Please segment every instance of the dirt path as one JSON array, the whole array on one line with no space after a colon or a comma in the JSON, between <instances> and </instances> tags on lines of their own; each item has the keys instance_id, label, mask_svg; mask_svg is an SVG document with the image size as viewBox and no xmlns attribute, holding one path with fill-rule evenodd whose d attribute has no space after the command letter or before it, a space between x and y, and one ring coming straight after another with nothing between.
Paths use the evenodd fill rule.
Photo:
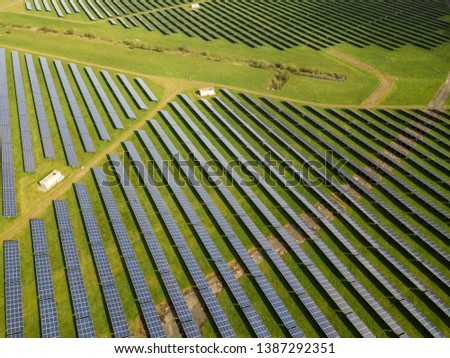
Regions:
<instances>
[{"instance_id":1,"label":"dirt path","mask_svg":"<svg viewBox=\"0 0 450 358\"><path fill-rule=\"evenodd\" d=\"M332 56L374 75L380 80L380 84L376 90L367 98L362 102L361 106L371 107L378 106L381 102L381 101L387 97L395 87L396 79L378 69L358 60L339 52L334 49L327 51L327 53Z\"/></svg>"},{"instance_id":2,"label":"dirt path","mask_svg":"<svg viewBox=\"0 0 450 358\"><path fill-rule=\"evenodd\" d=\"M428 110L432 110L434 109L446 112L446 106L445 104L447 100L450 95L450 71L446 80L433 99L428 105L426 109Z\"/></svg>"}]
</instances>

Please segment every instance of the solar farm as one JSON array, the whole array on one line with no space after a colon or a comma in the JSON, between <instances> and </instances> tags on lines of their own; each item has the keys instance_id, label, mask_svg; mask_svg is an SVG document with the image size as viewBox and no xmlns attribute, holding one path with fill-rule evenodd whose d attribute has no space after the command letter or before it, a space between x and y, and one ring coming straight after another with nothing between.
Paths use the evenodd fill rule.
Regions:
<instances>
[{"instance_id":1,"label":"solar farm","mask_svg":"<svg viewBox=\"0 0 450 358\"><path fill-rule=\"evenodd\" d=\"M450 80L450 9L446 1L417 0L353 1L115 0L0 0L0 135L1 139L0 294L0 338L125 338L206 337L367 338L450 337Z\"/></svg>"}]
</instances>

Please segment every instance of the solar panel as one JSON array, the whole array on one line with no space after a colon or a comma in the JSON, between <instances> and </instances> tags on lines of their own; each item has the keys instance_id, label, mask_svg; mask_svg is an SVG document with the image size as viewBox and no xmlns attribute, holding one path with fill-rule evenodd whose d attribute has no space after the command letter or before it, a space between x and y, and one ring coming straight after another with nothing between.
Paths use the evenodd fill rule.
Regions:
<instances>
[{"instance_id":1,"label":"solar panel","mask_svg":"<svg viewBox=\"0 0 450 358\"><path fill-rule=\"evenodd\" d=\"M69 166L75 167L79 165L78 159L75 151L72 139L70 134L62 107L59 98L53 79L52 75L45 57L40 57L39 59L44 76L53 109L58 126L58 128L63 145L66 156L67 162Z\"/></svg>"},{"instance_id":2,"label":"solar panel","mask_svg":"<svg viewBox=\"0 0 450 358\"><path fill-rule=\"evenodd\" d=\"M48 0L42 0L43 2L44 7L47 12L51 12L51 9L48 3Z\"/></svg>"},{"instance_id":3,"label":"solar panel","mask_svg":"<svg viewBox=\"0 0 450 358\"><path fill-rule=\"evenodd\" d=\"M75 0L69 0L69 2L73 8L75 12L75 13L79 13L81 12L75 2Z\"/></svg>"},{"instance_id":4,"label":"solar panel","mask_svg":"<svg viewBox=\"0 0 450 358\"><path fill-rule=\"evenodd\" d=\"M176 196L183 210L193 226L211 257L216 263L218 269L229 288L242 308L253 306L237 281L226 263L224 258L213 242L188 200L179 186L177 185L173 176L168 170L159 154L154 147L145 131L138 131L137 133L151 155L154 161L158 166L168 182ZM233 231L234 237L230 240L240 251L238 252L255 272L255 276L262 276L262 272L257 267L244 247L237 238ZM195 185L194 188L202 197L208 196L210 209L214 206L216 217L220 212L202 186ZM173 147L173 145L162 131L156 121L151 121L153 127L158 127L158 131L166 145ZM189 174L194 174L189 172L186 175L192 180L197 180ZM220 217L226 222L225 217ZM187 170L187 166L182 168ZM228 225L229 230L233 230ZM183 160L179 156L178 159Z\"/></svg>"},{"instance_id":5,"label":"solar panel","mask_svg":"<svg viewBox=\"0 0 450 358\"><path fill-rule=\"evenodd\" d=\"M27 66L28 73L32 91L36 115L40 132L42 144L44 152L44 156L47 158L55 158L55 154L52 137L50 131L40 88L40 85L37 76L32 56L28 54L25 54L25 58Z\"/></svg>"},{"instance_id":6,"label":"solar panel","mask_svg":"<svg viewBox=\"0 0 450 358\"><path fill-rule=\"evenodd\" d=\"M126 23L124 19L120 17L117 18L117 19L122 25L125 29L130 29L130 26Z\"/></svg>"},{"instance_id":7,"label":"solar panel","mask_svg":"<svg viewBox=\"0 0 450 358\"><path fill-rule=\"evenodd\" d=\"M264 235L247 215L238 202L218 178L214 178L216 186L236 212L240 213L241 219L266 252L269 257L283 275L291 287L305 305L317 309L312 314L326 335L330 337L335 337L339 335L306 293L303 288L294 275L279 256L273 247L269 244ZM210 176L216 177L212 170L208 165L206 161L192 144L181 129L167 112L163 111L161 115L174 127L175 131L188 148L189 152L193 154L196 160ZM264 288L263 292L269 297L273 297L274 293L257 267L250 270L254 275L259 285ZM173 158L182 161L182 159L172 144L165 135L157 122L151 120L151 123L165 143L168 148L172 148L171 153ZM187 171L188 167L185 162L179 167L184 169L187 177L195 181L195 177ZM192 185L202 197L205 203L209 202L205 195L201 195L199 189L200 185ZM241 254L247 251L242 247L236 251ZM236 245L241 245L238 239L232 241ZM231 231L225 227L224 232ZM253 266L249 263L248 268ZM210 210L213 208L209 205Z\"/></svg>"},{"instance_id":8,"label":"solar panel","mask_svg":"<svg viewBox=\"0 0 450 358\"><path fill-rule=\"evenodd\" d=\"M157 102L158 100L158 99L147 85L143 79L141 78L135 78L136 83L137 83L143 92L147 97L150 101Z\"/></svg>"},{"instance_id":9,"label":"solar panel","mask_svg":"<svg viewBox=\"0 0 450 358\"><path fill-rule=\"evenodd\" d=\"M78 2L81 7L91 21L95 21L96 19L91 12L88 7L84 4L83 0L78 0Z\"/></svg>"},{"instance_id":10,"label":"solar panel","mask_svg":"<svg viewBox=\"0 0 450 358\"><path fill-rule=\"evenodd\" d=\"M105 176L103 172L100 168L94 168L94 175L104 203L112 227L127 268L136 296L138 300L145 323L152 338L161 338L166 336L147 285L144 275L138 262L132 245L113 195Z\"/></svg>"},{"instance_id":11,"label":"solar panel","mask_svg":"<svg viewBox=\"0 0 450 358\"><path fill-rule=\"evenodd\" d=\"M117 113L99 81L93 70L89 67L85 67L85 70L101 101L107 113L113 124L116 129L125 129Z\"/></svg>"},{"instance_id":12,"label":"solar panel","mask_svg":"<svg viewBox=\"0 0 450 358\"><path fill-rule=\"evenodd\" d=\"M127 117L131 119L135 119L137 118L135 114L128 103L125 99L122 93L119 89L109 73L109 72L102 70L104 71L100 71L100 72L107 83L109 87L112 91L116 99L119 103Z\"/></svg>"},{"instance_id":13,"label":"solar panel","mask_svg":"<svg viewBox=\"0 0 450 358\"><path fill-rule=\"evenodd\" d=\"M19 246L18 241L4 241L3 246L4 250L5 280L5 306L6 334L7 338L20 338L24 337L24 326L23 311L22 290L20 262Z\"/></svg>"},{"instance_id":14,"label":"solar panel","mask_svg":"<svg viewBox=\"0 0 450 358\"><path fill-rule=\"evenodd\" d=\"M95 148L82 114L81 115L81 111L70 84L61 61L55 59L54 63L59 77L71 111L76 125L84 147L85 151L89 153L95 153Z\"/></svg>"},{"instance_id":15,"label":"solar panel","mask_svg":"<svg viewBox=\"0 0 450 358\"><path fill-rule=\"evenodd\" d=\"M69 65L78 87L92 119L101 139L106 141L110 140L110 136L105 126L96 106L91 96L81 75L76 64L70 63Z\"/></svg>"},{"instance_id":16,"label":"solar panel","mask_svg":"<svg viewBox=\"0 0 450 358\"><path fill-rule=\"evenodd\" d=\"M351 312L350 308L346 302L338 292L329 282L317 268L306 254L300 249L298 245L274 216L268 208L263 204L250 187L240 184L244 182L235 171L231 170L227 162L223 156L218 153L214 155L224 169L228 171L235 181L252 201L261 213L272 225L291 249L309 270L314 270L316 274L313 274L325 290L338 306L344 311ZM181 95L182 99L192 110L200 118L213 130L218 137L222 137L224 142L226 140L212 124L208 119L193 103L187 95ZM191 128L199 137L206 147L210 149L215 147L201 132L189 117L185 113L182 117ZM268 184L263 187L276 199L278 203L282 204L287 212L294 211L289 209L287 205ZM310 229L305 227L304 223L299 223L304 231L307 231L311 237L317 237ZM242 157L230 143L227 146L236 157ZM175 103L171 103L178 113L183 113L180 107ZM291 217L293 220L296 215L291 213Z\"/></svg>"},{"instance_id":17,"label":"solar panel","mask_svg":"<svg viewBox=\"0 0 450 358\"><path fill-rule=\"evenodd\" d=\"M62 246L72 302L76 322L78 337L95 337L94 327L93 323L85 286L81 271L81 268L69 214L66 201L59 200L53 202L58 226L59 234Z\"/></svg>"},{"instance_id":18,"label":"solar panel","mask_svg":"<svg viewBox=\"0 0 450 358\"><path fill-rule=\"evenodd\" d=\"M87 0L88 5L90 6L99 19L104 19L104 17L102 13L97 9L91 0Z\"/></svg>"},{"instance_id":19,"label":"solar panel","mask_svg":"<svg viewBox=\"0 0 450 358\"><path fill-rule=\"evenodd\" d=\"M195 325L192 314L187 305L182 292L170 267L163 251L155 235L148 219L136 193L125 171L122 163L119 157L114 154L109 154L110 163L114 163L113 168L115 169L118 179L127 199L145 242L160 273L171 302L180 321L184 332L186 336L192 338L201 336L199 329L195 329ZM95 171L100 171L100 168Z\"/></svg>"},{"instance_id":20,"label":"solar panel","mask_svg":"<svg viewBox=\"0 0 450 358\"><path fill-rule=\"evenodd\" d=\"M1 143L2 157L2 194L3 216L6 217L13 217L17 216L17 206L14 179L13 150L12 141L10 112L8 88L5 50L0 48L0 114Z\"/></svg>"},{"instance_id":21,"label":"solar panel","mask_svg":"<svg viewBox=\"0 0 450 358\"><path fill-rule=\"evenodd\" d=\"M139 109L143 110L147 110L148 108L143 101L135 89L131 84L125 75L121 74L117 75L117 76L122 83L137 105Z\"/></svg>"},{"instance_id":22,"label":"solar panel","mask_svg":"<svg viewBox=\"0 0 450 358\"><path fill-rule=\"evenodd\" d=\"M44 221L45 220L39 219L30 220L36 275L36 280L38 292L39 306L41 326L41 334L42 338L56 338L60 336L59 329L58 318L57 314L51 269L50 258L48 252L47 240Z\"/></svg>"},{"instance_id":23,"label":"solar panel","mask_svg":"<svg viewBox=\"0 0 450 358\"><path fill-rule=\"evenodd\" d=\"M151 197L157 199L155 204L160 206L158 211L166 213L162 215L163 221L173 240L186 266L202 297L222 336L223 337L236 337L228 320L209 287L208 283L197 262L180 231L162 198L157 188L150 183L147 175L140 170L137 172L146 185L146 188ZM124 144L128 154L132 162L138 165L144 170L146 169L132 142L125 142ZM184 205L185 213L192 218L194 213L187 199L182 197L181 192L178 192L178 199L182 201ZM201 240L208 246L214 246L216 255L218 251L210 238L205 236L206 230L203 228ZM144 141L150 138L140 136ZM231 274L234 280L234 276Z\"/></svg>"},{"instance_id":24,"label":"solar panel","mask_svg":"<svg viewBox=\"0 0 450 358\"><path fill-rule=\"evenodd\" d=\"M106 8L99 0L96 0L95 2L101 10L105 13L107 17L111 18L112 16L112 15Z\"/></svg>"},{"instance_id":25,"label":"solar panel","mask_svg":"<svg viewBox=\"0 0 450 358\"><path fill-rule=\"evenodd\" d=\"M115 338L129 337L130 333L122 304L114 278L112 271L101 236L97 220L95 215L85 183L75 183L74 186L76 194L80 207L88 238L91 244L94 260L100 280L112 327Z\"/></svg>"},{"instance_id":26,"label":"solar panel","mask_svg":"<svg viewBox=\"0 0 450 358\"><path fill-rule=\"evenodd\" d=\"M35 0L33 1L35 6L35 7L37 11L41 11L42 10L41 6L39 2L39 0Z\"/></svg>"},{"instance_id":27,"label":"solar panel","mask_svg":"<svg viewBox=\"0 0 450 358\"><path fill-rule=\"evenodd\" d=\"M65 0L60 0L62 6L65 12L70 15L72 14L72 12L68 6Z\"/></svg>"},{"instance_id":28,"label":"solar panel","mask_svg":"<svg viewBox=\"0 0 450 358\"><path fill-rule=\"evenodd\" d=\"M57 12L58 17L64 17L64 16L56 0L51 0L52 4L55 9L56 14Z\"/></svg>"}]
</instances>

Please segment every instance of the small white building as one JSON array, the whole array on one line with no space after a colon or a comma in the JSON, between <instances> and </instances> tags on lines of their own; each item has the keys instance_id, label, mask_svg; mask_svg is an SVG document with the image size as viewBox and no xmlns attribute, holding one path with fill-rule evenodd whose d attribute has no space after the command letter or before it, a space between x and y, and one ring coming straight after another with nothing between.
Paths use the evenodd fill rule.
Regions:
<instances>
[{"instance_id":1,"label":"small white building","mask_svg":"<svg viewBox=\"0 0 450 358\"><path fill-rule=\"evenodd\" d=\"M215 89L213 88L203 88L205 89L200 89L199 92L200 97L204 97L215 96L216 94Z\"/></svg>"},{"instance_id":2,"label":"small white building","mask_svg":"<svg viewBox=\"0 0 450 358\"><path fill-rule=\"evenodd\" d=\"M198 3L194 3L190 5L190 8L193 9L198 9L200 8L200 4Z\"/></svg>"},{"instance_id":3,"label":"small white building","mask_svg":"<svg viewBox=\"0 0 450 358\"><path fill-rule=\"evenodd\" d=\"M55 170L54 170L50 173L40 181L39 182L40 187L45 191L49 190L64 179L64 176L59 171Z\"/></svg>"}]
</instances>

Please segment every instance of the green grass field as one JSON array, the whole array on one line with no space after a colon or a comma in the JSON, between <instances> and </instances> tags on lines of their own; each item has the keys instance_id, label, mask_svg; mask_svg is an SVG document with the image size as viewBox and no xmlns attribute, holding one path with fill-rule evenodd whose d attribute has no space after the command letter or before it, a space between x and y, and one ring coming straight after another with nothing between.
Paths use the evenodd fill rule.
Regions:
<instances>
[{"instance_id":1,"label":"green grass field","mask_svg":"<svg viewBox=\"0 0 450 358\"><path fill-rule=\"evenodd\" d=\"M122 141L132 141L156 182L163 182L162 176L135 133L137 129L145 130L174 175L181 180L183 176L161 139L147 121L155 118L193 170L246 249L260 248L258 242L206 176L178 135L159 112L166 109L197 149L215 169L244 210L267 238L280 235L214 158L213 154L169 104L176 101L253 190L283 226L294 224L288 214L249 173L239 166L229 149L177 96L185 92L217 127L223 135L273 188L296 214L313 216L308 208L276 180L242 141L204 109L194 92L203 87L228 88L268 126L269 132L224 96L219 95L263 140L257 138L211 100L222 116L262 155L268 156L266 142L313 180L319 176L309 168L316 163L323 164L322 159L308 148L313 147L323 156L329 149L277 111L266 106L267 113L281 120L286 130L242 99L240 93L248 93L254 98L269 97L327 143L334 145L360 167L370 165L378 156L334 126L308 111L306 104L320 109L335 108L345 116L344 108L362 109L369 98L375 101L369 108L391 108L424 109L445 81L450 69L450 41L428 50L409 43L393 51L374 44L361 48L344 42L319 51L303 45L280 51L268 45L252 48L242 43L232 44L224 39L207 42L197 36L190 38L180 32L166 36L157 31L150 33L141 26L126 31L121 25L111 26L106 20L90 22L83 13L58 19L55 13L26 11L23 1L0 0L0 47L6 48L8 86L17 197L19 215L15 218L0 217L0 241L18 240L20 247L25 337L41 337L37 287L29 220L37 217L45 220L61 337L76 337L77 333L66 270L52 200L67 201L97 337L112 337L113 333L92 253L73 186L74 182L86 183L132 336L147 336L136 297L91 169L108 166L107 154L118 154L124 162L136 192L181 289L196 291L193 281L154 203L141 183L122 146ZM450 303L448 287L394 241L393 236L398 237L442 274L442 281L450 278L448 262L442 255L450 255L449 240L424 221L412 216L380 186L370 187L373 195L383 201L441 251L441 257L418 237L412 235L380 206L358 190L359 202L392 232L391 237L369 220L334 187L322 184L317 187L326 195L341 204L350 218L448 307ZM332 225L446 337L450 337L449 318L340 215L334 214ZM402 306L319 220L315 219L318 229L317 236L405 331L410 337L429 337L430 333ZM402 160L409 173L393 168L391 178L383 178L383 183L419 212L449 234L448 205L420 185L420 180L427 181L450 197L449 184L436 182L407 161ZM308 239L300 246L376 337L396 337L312 240ZM147 248L126 198L115 176L108 176L112 191L155 304L160 305L170 301L161 277ZM358 333L290 248L282 259L341 337L359 337ZM27 174L23 171L21 142L10 52L19 50L37 169L37 173ZM264 253L260 268L306 336L319 337L324 335L274 265ZM220 275L192 225L188 222L170 188L161 184L159 190L204 275ZM75 169L67 166L57 125L38 59L39 55L47 58L80 163ZM45 160L30 85L23 56L26 52L33 55L57 157ZM289 333L283 326L252 275L246 269L238 281L273 337L288 337ZM241 260L192 187L183 184L182 190L227 263ZM57 58L62 61L97 153L85 153L53 63ZM111 137L109 142L101 141L67 64L76 63ZM229 288L224 283L218 300L238 337L253 337L254 333ZM142 77L160 100L155 103L147 101L148 111L140 111L115 76L124 73L131 82L136 77ZM114 128L84 70L86 66L92 67L107 93L125 128L119 131ZM277 168L312 205L327 205L313 189L300 183L289 165L274 158ZM137 120L128 120L98 71L109 70L137 116ZM441 160L428 146L436 146L449 155L449 143L447 137L431 128L430 132L443 141L437 142L427 135L416 141L416 148L435 160ZM3 245L0 245L0 336L6 337L4 264ZM66 178L48 193L39 190L38 181L53 169L60 170ZM394 178L402 180L438 207L445 214L438 214L401 188ZM199 329L204 337L220 337L211 315L207 314ZM288 110L283 101L292 102L310 115L323 129ZM345 125L382 153L386 145L366 136L349 125ZM448 172L412 153L414 159L448 179ZM269 89L275 77L290 72L280 89ZM435 124L449 135L448 119L442 118L442 124ZM343 169L353 178L360 173L349 165ZM352 148L362 149L369 160L359 157ZM339 176L334 168L325 168L326 175ZM341 137L352 146L341 145L333 136ZM448 10L447 15L429 22L450 21ZM275 133L286 139L288 147L275 138ZM296 155L295 150L303 154L308 162ZM331 74L340 77L342 81L330 79ZM443 30L434 36L449 35Z\"/></svg>"}]
</instances>

